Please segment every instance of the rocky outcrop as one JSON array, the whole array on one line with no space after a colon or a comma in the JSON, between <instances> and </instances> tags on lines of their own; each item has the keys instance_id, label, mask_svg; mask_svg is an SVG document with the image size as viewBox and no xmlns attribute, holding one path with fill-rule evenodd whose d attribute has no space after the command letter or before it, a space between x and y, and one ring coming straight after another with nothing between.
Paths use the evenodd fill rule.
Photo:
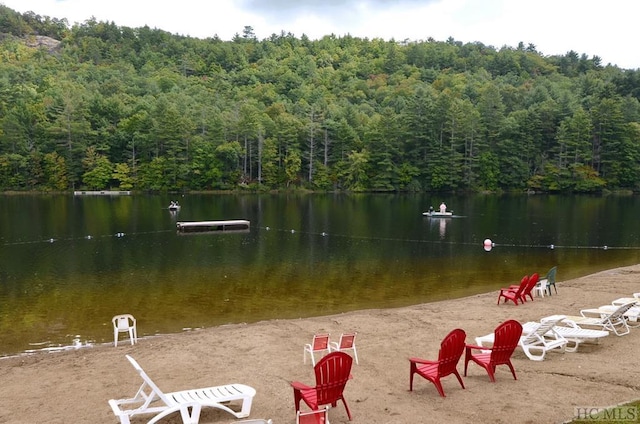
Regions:
<instances>
[{"instance_id":1,"label":"rocky outcrop","mask_svg":"<svg viewBox=\"0 0 640 424\"><path fill-rule=\"evenodd\" d=\"M50 52L54 51L58 48L61 43L60 41L52 38L51 37L35 35L31 35L24 38L26 46L38 48L44 47Z\"/></svg>"}]
</instances>

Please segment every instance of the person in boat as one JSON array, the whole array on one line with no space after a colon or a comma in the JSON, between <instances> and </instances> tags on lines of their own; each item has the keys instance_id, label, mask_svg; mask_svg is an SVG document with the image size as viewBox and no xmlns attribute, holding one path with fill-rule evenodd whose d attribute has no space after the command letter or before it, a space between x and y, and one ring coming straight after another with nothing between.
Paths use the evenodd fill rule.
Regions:
<instances>
[{"instance_id":1,"label":"person in boat","mask_svg":"<svg viewBox=\"0 0 640 424\"><path fill-rule=\"evenodd\" d=\"M432 214L433 214L434 210L433 206L430 206L429 209L429 213Z\"/></svg>"},{"instance_id":2,"label":"person in boat","mask_svg":"<svg viewBox=\"0 0 640 424\"><path fill-rule=\"evenodd\" d=\"M445 213L447 209L447 207L445 203L443 201L440 205L439 209L440 213Z\"/></svg>"}]
</instances>

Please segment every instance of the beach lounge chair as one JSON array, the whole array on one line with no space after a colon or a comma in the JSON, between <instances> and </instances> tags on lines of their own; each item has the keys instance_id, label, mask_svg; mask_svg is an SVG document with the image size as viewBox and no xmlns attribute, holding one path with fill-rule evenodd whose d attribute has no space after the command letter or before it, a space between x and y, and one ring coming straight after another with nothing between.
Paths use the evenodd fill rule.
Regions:
<instances>
[{"instance_id":1,"label":"beach lounge chair","mask_svg":"<svg viewBox=\"0 0 640 424\"><path fill-rule=\"evenodd\" d=\"M635 293L633 297L624 297L616 299L611 302L613 306L620 306L629 303L635 303L635 307L640 306L640 298L635 295L640 295L640 293Z\"/></svg>"},{"instance_id":2,"label":"beach lounge chair","mask_svg":"<svg viewBox=\"0 0 640 424\"><path fill-rule=\"evenodd\" d=\"M521 300L521 296L522 292L526 287L529 279L529 275L525 275L521 280L520 284L516 289L512 289L513 285L509 287L500 289L500 291L497 304L500 304L500 301L503 297L505 304L509 299L516 305L518 305L518 301Z\"/></svg>"},{"instance_id":3,"label":"beach lounge chair","mask_svg":"<svg viewBox=\"0 0 640 424\"><path fill-rule=\"evenodd\" d=\"M555 315L543 318L539 321L552 320L557 323L553 328L553 332L550 336L555 337L553 333L560 334L567 342L565 348L565 352L576 352L580 344L585 343L599 343L600 339L609 335L609 331L582 328L572 321L566 319L565 315ZM484 346L493 342L493 333L485 336L477 337L475 342L480 346ZM539 322L527 322L523 324L523 335L530 333L538 327Z\"/></svg>"},{"instance_id":4,"label":"beach lounge chair","mask_svg":"<svg viewBox=\"0 0 640 424\"><path fill-rule=\"evenodd\" d=\"M130 314L120 314L122 315L117 315L112 318L112 322L114 331L114 346L117 347L118 339L120 333L128 333L132 345L137 342L137 334L136 319Z\"/></svg>"},{"instance_id":5,"label":"beach lounge chair","mask_svg":"<svg viewBox=\"0 0 640 424\"><path fill-rule=\"evenodd\" d=\"M523 350L525 354L530 360L539 361L543 361L547 351L555 350L564 352L568 342L565 337L558 333L554 328L563 318L558 317L558 320L542 320L538 323L535 323L533 330L522 336L518 344ZM533 352L539 352L537 355Z\"/></svg>"},{"instance_id":6,"label":"beach lounge chair","mask_svg":"<svg viewBox=\"0 0 640 424\"><path fill-rule=\"evenodd\" d=\"M440 379L451 374L455 375L463 389L465 388L461 377L457 369L458 362L464 351L466 334L462 329L454 329L443 339L441 343L437 361L427 360L413 357L409 358L410 364L410 386L409 390L413 391L413 384L414 374L418 374L434 384L441 397L445 397Z\"/></svg>"},{"instance_id":7,"label":"beach lounge chair","mask_svg":"<svg viewBox=\"0 0 640 424\"><path fill-rule=\"evenodd\" d=\"M630 331L625 315L636 303L628 303L610 308L602 308L584 309L580 311L581 316L566 316L565 320L575 323L580 327L586 326L589 327L597 327L603 330L609 331L614 333L618 336L627 335Z\"/></svg>"},{"instance_id":8,"label":"beach lounge chair","mask_svg":"<svg viewBox=\"0 0 640 424\"><path fill-rule=\"evenodd\" d=\"M636 327L640 326L640 308L637 302L631 300L632 306L623 313L623 316L626 322L629 327ZM618 307L625 305L619 303L615 305L603 305L597 308L583 310L587 313L594 315L605 313L604 314L615 312Z\"/></svg>"},{"instance_id":9,"label":"beach lounge chair","mask_svg":"<svg viewBox=\"0 0 640 424\"><path fill-rule=\"evenodd\" d=\"M565 352L576 352L580 344L587 342L598 344L600 339L609 335L608 331L584 328L582 328L572 321L566 319L566 316L564 320L554 327L554 331L558 334L562 335L568 342L565 348Z\"/></svg>"},{"instance_id":10,"label":"beach lounge chair","mask_svg":"<svg viewBox=\"0 0 640 424\"><path fill-rule=\"evenodd\" d=\"M294 399L296 414L300 409L300 401L304 401L307 406L313 410L318 410L321 406L328 405L335 407L338 400L341 400L347 413L349 420L353 419L343 393L346 384L351 377L351 369L353 361L352 357L346 353L342 352L331 352L322 358L314 368L315 376L315 386L309 386L297 381L291 382L294 392Z\"/></svg>"},{"instance_id":11,"label":"beach lounge chair","mask_svg":"<svg viewBox=\"0 0 640 424\"><path fill-rule=\"evenodd\" d=\"M527 357L531 360L538 361L543 361L547 351L556 350L564 352L565 348L568 343L567 339L555 330L556 326L564 319L564 316L558 315L544 318L539 322L527 322L522 327L522 334L518 342L518 346L520 346ZM494 334L492 333L485 336L477 337L475 340L477 345L484 348L486 344L494 342Z\"/></svg>"},{"instance_id":12,"label":"beach lounge chair","mask_svg":"<svg viewBox=\"0 0 640 424\"><path fill-rule=\"evenodd\" d=\"M330 351L345 351L352 350L356 364L359 364L355 342L355 340L357 335L356 331L352 333L343 333L340 337L339 342L330 342L329 347Z\"/></svg>"},{"instance_id":13,"label":"beach lounge chair","mask_svg":"<svg viewBox=\"0 0 640 424\"><path fill-rule=\"evenodd\" d=\"M303 352L303 362L306 363L306 356L309 355L313 366L316 366L315 353L317 352L321 353L325 352L330 353L330 334L315 334L312 343L305 344Z\"/></svg>"},{"instance_id":14,"label":"beach lounge chair","mask_svg":"<svg viewBox=\"0 0 640 424\"><path fill-rule=\"evenodd\" d=\"M129 424L131 417L144 414L156 414L148 423L152 424L174 413L179 412L182 418L183 423L198 424L200 413L202 407L211 407L220 409L233 415L237 418L243 418L249 416L253 398L256 392L254 388L241 384L231 384L220 386L166 393L162 392L135 360L130 355L125 356L144 380L133 399L112 399L108 401L114 413L120 420L121 424ZM238 412L230 407L235 403L240 403Z\"/></svg>"},{"instance_id":15,"label":"beach lounge chair","mask_svg":"<svg viewBox=\"0 0 640 424\"><path fill-rule=\"evenodd\" d=\"M493 346L489 348L475 345L467 345L465 351L465 368L464 375L467 376L468 363L472 361L484 368L487 372L491 382L495 382L495 370L498 365L507 365L511 371L513 377L517 380L515 370L510 359L519 342L522 332L522 326L518 321L512 320L507 320L499 325L494 332L494 341ZM480 350L480 353L473 353L473 350Z\"/></svg>"}]
</instances>

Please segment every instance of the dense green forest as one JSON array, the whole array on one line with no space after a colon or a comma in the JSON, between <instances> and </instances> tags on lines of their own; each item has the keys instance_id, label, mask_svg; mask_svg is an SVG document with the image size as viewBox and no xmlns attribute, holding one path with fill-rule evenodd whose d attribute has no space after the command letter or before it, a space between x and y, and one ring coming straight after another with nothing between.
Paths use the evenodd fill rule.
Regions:
<instances>
[{"instance_id":1,"label":"dense green forest","mask_svg":"<svg viewBox=\"0 0 640 424\"><path fill-rule=\"evenodd\" d=\"M200 40L147 27L131 28L93 19L71 26L66 21L30 13L20 14L0 4L0 190L166 190L291 189L371 191L437 191L526 190L560 192L601 192L605 190L640 190L640 70L627 70L601 63L601 59L571 51L562 56L543 56L533 44L498 47L447 40L399 41L328 35L317 41L283 32L259 41L248 26L228 42L215 37Z\"/></svg>"}]
</instances>

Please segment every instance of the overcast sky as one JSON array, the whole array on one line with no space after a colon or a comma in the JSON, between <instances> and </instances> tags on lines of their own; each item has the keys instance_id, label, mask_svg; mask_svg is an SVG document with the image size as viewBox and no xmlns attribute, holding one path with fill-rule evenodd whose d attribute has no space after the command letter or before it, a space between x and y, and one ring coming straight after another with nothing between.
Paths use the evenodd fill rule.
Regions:
<instances>
[{"instance_id":1,"label":"overcast sky","mask_svg":"<svg viewBox=\"0 0 640 424\"><path fill-rule=\"evenodd\" d=\"M140 27L146 25L173 33L201 38L217 36L228 41L236 34L241 34L245 26L251 26L259 40L284 31L299 37L305 34L313 40L329 34L400 40L425 40L431 37L438 41L444 41L450 37L463 42L478 42L498 48L505 46L516 47L520 41L533 45L544 55L564 54L570 50L589 56L600 56L603 65L610 63L626 69L640 69L640 55L637 43L640 38L639 24L640 0L539 0L535 1L513 0L215 0L0 0L1 4L22 13L32 11L39 15L68 20L70 24L84 22L94 16L99 21L113 21L117 26Z\"/></svg>"}]
</instances>

